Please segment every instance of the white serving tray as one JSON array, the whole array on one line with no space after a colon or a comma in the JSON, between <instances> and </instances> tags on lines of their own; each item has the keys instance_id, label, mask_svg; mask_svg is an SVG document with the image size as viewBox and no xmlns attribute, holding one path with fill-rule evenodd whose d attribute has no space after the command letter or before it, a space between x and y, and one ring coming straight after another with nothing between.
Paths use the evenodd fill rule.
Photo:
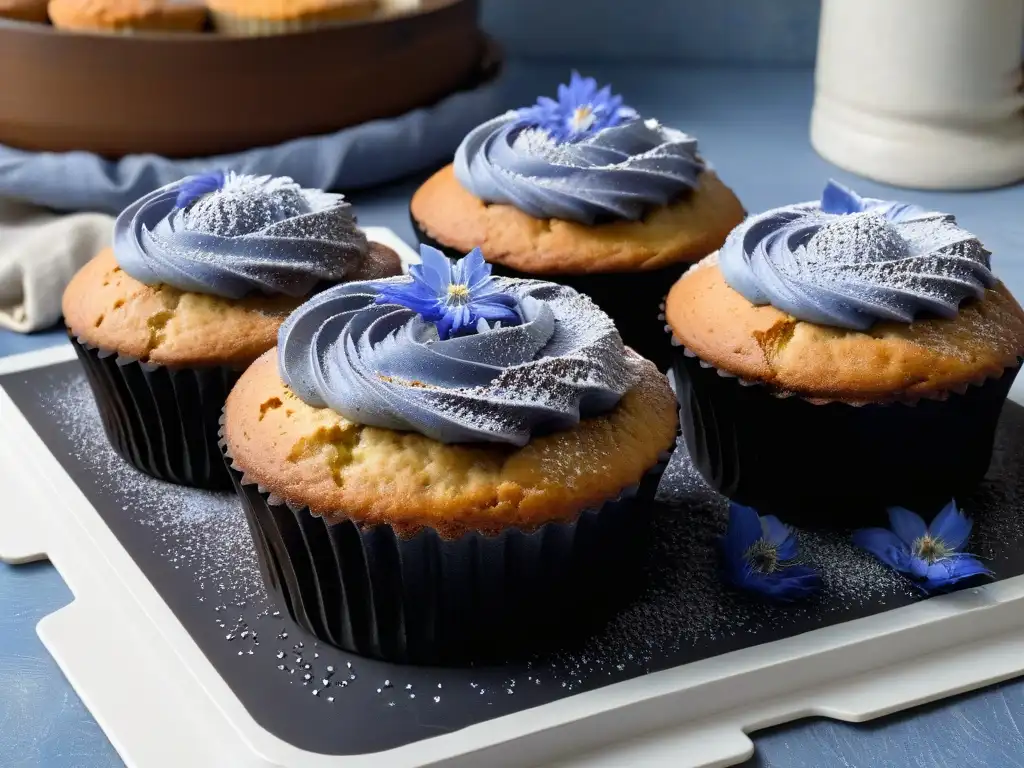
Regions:
<instances>
[{"instance_id":1,"label":"white serving tray","mask_svg":"<svg viewBox=\"0 0 1024 768\"><path fill-rule=\"evenodd\" d=\"M300 750L264 730L250 716L96 512L9 399L0 390L0 469L7 502L0 507L0 559L11 564L49 558L75 595L73 602L39 622L38 634L126 763L133 768L229 767L358 768L373 766L465 768L515 766L692 768L735 765L753 754L749 732L802 717L823 716L846 721L863 721L1024 673L1024 577L1017 577L622 682L380 753L347 757L326 756ZM69 345L0 360L0 374L74 359ZM410 262L415 254L390 231L369 229L370 238L390 244Z\"/></svg>"}]
</instances>

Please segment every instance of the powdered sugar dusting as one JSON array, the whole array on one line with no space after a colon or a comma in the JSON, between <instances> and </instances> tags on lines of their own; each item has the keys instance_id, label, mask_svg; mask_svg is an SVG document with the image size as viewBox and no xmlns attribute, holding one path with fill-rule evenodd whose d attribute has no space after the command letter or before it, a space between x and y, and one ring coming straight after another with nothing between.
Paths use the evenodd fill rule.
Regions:
<instances>
[{"instance_id":1,"label":"powdered sugar dusting","mask_svg":"<svg viewBox=\"0 0 1024 768\"><path fill-rule=\"evenodd\" d=\"M544 130L524 126L517 116L504 116L487 122L470 132L457 150L454 166L459 183L486 202L510 204L534 218L554 218L591 224L608 219L638 220L648 211L695 189L706 164L697 154L696 138L637 118L601 130L580 140L555 143Z\"/></svg>"},{"instance_id":2,"label":"powdered sugar dusting","mask_svg":"<svg viewBox=\"0 0 1024 768\"><path fill-rule=\"evenodd\" d=\"M959 227L953 217L902 204L866 199L863 210L850 213L829 213L813 202L777 209L748 219L731 233L722 249L722 269L728 284L756 305L768 303L806 322L865 331L877 321L911 322L919 316L955 318L963 301L980 298L996 282L989 268L989 253L975 236Z\"/></svg>"},{"instance_id":3,"label":"powdered sugar dusting","mask_svg":"<svg viewBox=\"0 0 1024 768\"><path fill-rule=\"evenodd\" d=\"M516 298L523 323L462 338L440 340L435 329L412 310L398 304L376 304L383 282L338 287L296 311L281 332L282 377L298 395L315 407L325 402L351 421L405 431L414 430L441 442L490 442L524 445L537 430L570 428L585 417L609 411L633 386L639 374L638 362L626 350L612 320L588 298L567 287L541 281L494 278L493 288ZM315 322L319 332L312 334L306 322Z\"/></svg>"},{"instance_id":4,"label":"powdered sugar dusting","mask_svg":"<svg viewBox=\"0 0 1024 768\"><path fill-rule=\"evenodd\" d=\"M253 293L299 297L310 293L321 281L339 282L360 268L368 251L368 244L343 196L303 188L288 178L227 173L223 187L203 195L183 210L174 206L175 184L152 192L127 209L115 222L115 255L124 271L147 285L168 284L185 291L237 299Z\"/></svg>"},{"instance_id":5,"label":"powdered sugar dusting","mask_svg":"<svg viewBox=\"0 0 1024 768\"><path fill-rule=\"evenodd\" d=\"M156 529L157 554L178 568L194 574L198 598L226 606L267 599L251 538L240 502L233 493L219 493L189 488L158 480L136 470L124 462L112 449L104 433L92 393L83 375L78 375L47 396L46 404L54 419L76 447L72 455L75 460L93 471L96 484L123 500L122 512L140 524Z\"/></svg>"},{"instance_id":6,"label":"powdered sugar dusting","mask_svg":"<svg viewBox=\"0 0 1024 768\"><path fill-rule=\"evenodd\" d=\"M665 505L654 513L650 549L644 556L644 583L640 594L581 647L505 666L476 669L458 692L449 683L448 673L436 672L444 682L443 699L440 682L412 687L405 675L421 680L430 670L388 667L361 660L358 678L379 691L382 712L395 705L398 690L407 702L417 691L432 707L470 695L481 705L497 704L541 686L558 692L544 700L654 670L670 667L905 604L919 597L905 580L851 545L845 532L798 531L802 556L821 571L825 587L820 597L804 603L780 605L757 601L720 584L716 541L725 529L727 502L708 488L683 448L675 453L663 479L659 497ZM91 470L95 482L124 503L123 515L155 531L156 554L195 586L196 599L208 604L234 654L252 656L261 639L270 647L257 650L250 674L266 673L328 706L337 698L359 690L356 669L345 665L343 652L303 640L279 609L267 603L244 515L233 495L210 493L162 483L130 469L108 446L88 386L80 373L43 394L48 412L60 426L75 462ZM995 562L1024 537L1024 520L1019 513L1022 481L1019 408L1003 419L990 475L993 479L962 507L977 520L969 549ZM363 667L387 673L368 678Z\"/></svg>"},{"instance_id":7,"label":"powdered sugar dusting","mask_svg":"<svg viewBox=\"0 0 1024 768\"><path fill-rule=\"evenodd\" d=\"M684 448L675 453L663 479L658 496L670 506L656 514L645 589L637 600L618 614L603 631L589 640L581 650L557 655L551 661L552 673L572 690L590 683L594 676L616 675L628 669L663 668L665 656L705 648L706 655L751 645L759 634L776 638L781 628L797 624L810 627L832 623L826 616L855 608L916 597L918 593L901 577L852 545L846 532L797 532L803 559L820 570L824 584L822 595L809 602L790 604L766 603L730 589L719 580L717 542L726 530L728 501L711 490L696 470Z\"/></svg>"}]
</instances>

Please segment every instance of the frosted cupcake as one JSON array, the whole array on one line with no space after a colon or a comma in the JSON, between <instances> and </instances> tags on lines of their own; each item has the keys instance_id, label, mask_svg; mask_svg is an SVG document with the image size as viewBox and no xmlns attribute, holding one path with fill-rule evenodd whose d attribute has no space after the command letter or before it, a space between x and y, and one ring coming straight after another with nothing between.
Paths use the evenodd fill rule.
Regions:
<instances>
[{"instance_id":1,"label":"frosted cupcake","mask_svg":"<svg viewBox=\"0 0 1024 768\"><path fill-rule=\"evenodd\" d=\"M415 194L410 205L413 224L423 241L460 253L478 245L500 275L552 279L587 294L614 319L626 344L666 369L669 361L663 342L663 324L642 308L656 306L689 264L720 248L730 230L744 218L741 204L700 155L696 138L638 115L607 87L599 90L595 81L574 73L570 85L559 86L558 99L542 98L533 106L507 113L476 128L462 141L453 163L435 174Z\"/></svg>"},{"instance_id":2,"label":"frosted cupcake","mask_svg":"<svg viewBox=\"0 0 1024 768\"><path fill-rule=\"evenodd\" d=\"M423 662L471 656L525 643L539 631L550 639L574 625L575 609L612 602L607 580L624 581L617 567L644 514L636 499L652 497L663 458L676 436L675 401L664 377L649 363L625 348L611 320L585 297L559 284L492 277L478 250L454 266L432 248L422 248L423 267L411 267L412 277L343 285L325 291L296 310L279 331L279 347L260 358L237 382L226 403L223 436L239 492L245 503L269 588L302 626L321 639L364 655Z\"/></svg>"},{"instance_id":3,"label":"frosted cupcake","mask_svg":"<svg viewBox=\"0 0 1024 768\"><path fill-rule=\"evenodd\" d=\"M400 259L388 248L367 242L342 196L302 188L289 179L216 173L189 178L153 192L127 208L115 222L114 245L84 266L69 284L63 299L65 322L92 386L108 437L121 455L136 467L158 478L200 487L229 487L216 442L217 425L224 399L241 370L274 345L278 328L289 312L324 286L352 279L369 279L400 274Z\"/></svg>"},{"instance_id":4,"label":"frosted cupcake","mask_svg":"<svg viewBox=\"0 0 1024 768\"><path fill-rule=\"evenodd\" d=\"M999 414L1024 354L1024 311L990 270L990 254L976 237L959 226L953 216L902 203L862 198L832 182L820 201L789 206L753 216L731 234L720 253L700 263L675 284L667 301L667 319L676 345L675 366L684 436L697 467L714 487L737 501L791 517L798 512L816 522L841 523L895 504L926 512L973 490L988 469Z\"/></svg>"}]
</instances>

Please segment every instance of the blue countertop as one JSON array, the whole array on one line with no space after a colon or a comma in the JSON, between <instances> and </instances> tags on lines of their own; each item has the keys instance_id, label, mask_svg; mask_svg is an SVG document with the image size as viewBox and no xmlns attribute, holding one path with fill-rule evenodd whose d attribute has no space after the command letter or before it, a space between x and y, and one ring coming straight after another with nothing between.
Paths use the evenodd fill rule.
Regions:
<instances>
[{"instance_id":1,"label":"blue countertop","mask_svg":"<svg viewBox=\"0 0 1024 768\"><path fill-rule=\"evenodd\" d=\"M903 199L956 213L963 225L977 233L994 253L994 268L1018 296L1024 296L1024 186L984 192L957 194L898 191L856 178L824 162L810 147L807 130L812 96L812 74L805 70L700 70L606 65L589 68L586 72L611 81L640 112L698 135L703 151L751 211L817 198L825 181L831 176L866 195ZM745 765L749 768L819 768L826 765L859 768L1024 768L1024 682L1011 682L868 724L852 725L816 719L781 727L756 735L757 755ZM0 564L0 764L6 768L94 768L121 765L114 750L40 643L34 630L39 619L69 602L73 597L55 570L46 564L11 567ZM363 225L389 226L407 241L414 241L407 217L408 200L421 179L411 180L351 196ZM518 64L509 68L506 80L510 106L550 91L566 74L566 67ZM62 330L25 336L0 331L0 357L65 341Z\"/></svg>"}]
</instances>

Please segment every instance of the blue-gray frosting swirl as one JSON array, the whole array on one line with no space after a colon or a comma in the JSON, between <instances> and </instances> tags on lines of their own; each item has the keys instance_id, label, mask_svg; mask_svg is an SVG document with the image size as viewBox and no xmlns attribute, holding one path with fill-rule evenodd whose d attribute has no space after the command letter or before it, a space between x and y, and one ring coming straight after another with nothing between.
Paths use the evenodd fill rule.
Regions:
<instances>
[{"instance_id":1,"label":"blue-gray frosting swirl","mask_svg":"<svg viewBox=\"0 0 1024 768\"><path fill-rule=\"evenodd\" d=\"M184 208L175 208L175 201L183 182L174 182L139 199L120 214L114 226L114 254L122 270L147 285L166 284L185 291L237 299L252 293L301 297L313 290L321 281L340 282L360 267L369 247L364 234L358 229L348 203L341 196L303 188L287 178L258 177L228 173L222 188L204 195Z\"/></svg>"},{"instance_id":2,"label":"blue-gray frosting swirl","mask_svg":"<svg viewBox=\"0 0 1024 768\"><path fill-rule=\"evenodd\" d=\"M375 303L381 282L412 280L403 276L379 282L355 282L332 287L298 307L278 331L279 370L283 380L301 400L315 407L329 407L353 422L402 431L416 431L442 443L493 442L523 446L536 432L572 428L582 418L612 409L636 380L636 358L625 350L613 322L588 299L569 288L546 282L497 278L498 287L516 297L522 324L506 327L481 327L478 333L440 341L434 326L403 305Z\"/></svg>"},{"instance_id":3,"label":"blue-gray frosting swirl","mask_svg":"<svg viewBox=\"0 0 1024 768\"><path fill-rule=\"evenodd\" d=\"M556 143L541 129L522 124L516 113L509 113L478 126L466 136L455 154L454 169L459 184L487 203L507 203L535 218L554 218L590 224L607 219L638 220L652 208L666 205L696 187L705 163L697 156L697 140L683 132L661 126L652 120L632 119L576 142Z\"/></svg>"},{"instance_id":4,"label":"blue-gray frosting swirl","mask_svg":"<svg viewBox=\"0 0 1024 768\"><path fill-rule=\"evenodd\" d=\"M817 201L775 209L749 218L731 233L719 254L719 266L727 283L755 305L771 305L799 320L863 331L881 320L908 322L923 314L954 318L963 299L983 297L986 288L996 283L989 266L989 253L975 236L959 227L954 217L908 204L854 196L860 211L827 213ZM832 184L826 195L837 189L841 195L853 194Z\"/></svg>"}]
</instances>

